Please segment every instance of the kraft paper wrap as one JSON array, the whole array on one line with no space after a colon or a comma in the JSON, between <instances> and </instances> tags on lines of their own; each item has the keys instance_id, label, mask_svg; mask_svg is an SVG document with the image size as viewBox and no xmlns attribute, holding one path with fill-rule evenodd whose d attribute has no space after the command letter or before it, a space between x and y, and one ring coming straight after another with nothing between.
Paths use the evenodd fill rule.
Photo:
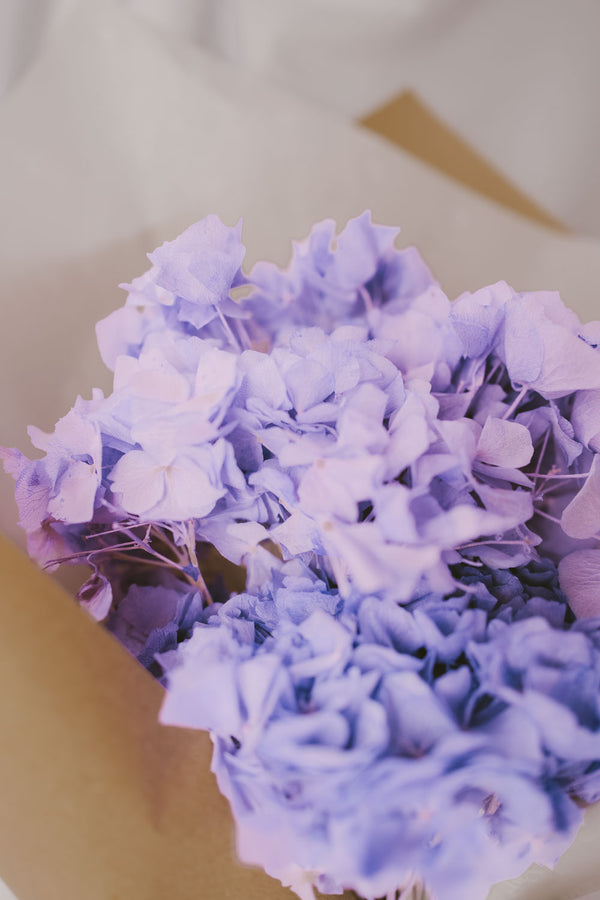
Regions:
<instances>
[{"instance_id":1,"label":"kraft paper wrap","mask_svg":"<svg viewBox=\"0 0 600 900\"><path fill-rule=\"evenodd\" d=\"M566 233L566 228L516 187L457 134L429 111L418 98L409 92L404 92L363 118L361 124L472 190L514 212L526 217L539 224Z\"/></svg>"},{"instance_id":2,"label":"kraft paper wrap","mask_svg":"<svg viewBox=\"0 0 600 900\"><path fill-rule=\"evenodd\" d=\"M239 865L235 859L232 824L226 801L221 797L209 769L212 746L206 734L158 726L157 717L163 689L106 633L84 614L62 588L35 568L7 539L0 539L0 632L3 636L0 676L0 874L21 900L248 900L291 900L292 894L260 871ZM402 95L362 123L469 187L545 226L561 227L511 186L410 95ZM600 886L600 858L595 849L600 822L599 808L587 812L588 823L553 873L533 868L521 879L493 889L492 900L562 900L600 896L588 893Z\"/></svg>"},{"instance_id":3,"label":"kraft paper wrap","mask_svg":"<svg viewBox=\"0 0 600 900\"><path fill-rule=\"evenodd\" d=\"M163 689L101 628L80 611L60 587L29 563L6 539L0 539L1 600L0 630L10 646L0 655L0 872L20 900L199 900L205 898L278 900L292 895L260 871L236 865L228 807L209 772L211 744L205 733L162 727L156 722Z\"/></svg>"}]
</instances>

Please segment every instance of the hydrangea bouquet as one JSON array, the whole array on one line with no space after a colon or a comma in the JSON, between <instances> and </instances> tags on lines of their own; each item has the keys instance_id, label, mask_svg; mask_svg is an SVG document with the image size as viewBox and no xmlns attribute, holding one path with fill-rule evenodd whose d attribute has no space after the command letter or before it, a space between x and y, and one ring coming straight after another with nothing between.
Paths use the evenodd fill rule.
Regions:
<instances>
[{"instance_id":1,"label":"hydrangea bouquet","mask_svg":"<svg viewBox=\"0 0 600 900\"><path fill-rule=\"evenodd\" d=\"M398 897L419 882L438 900L483 900L490 883L520 874L532 861L551 865L572 840L586 804L600 797L600 322L583 325L554 292L516 293L505 282L449 301L414 248L395 250L396 229L376 225L364 213L336 236L334 222L321 222L295 250L287 270L262 262L244 276L241 232L211 215L150 254L151 268L129 286L126 304L97 325L100 353L115 377L112 394L80 398L51 434L29 429L41 457L31 461L16 450L2 450L5 467L16 478L16 496L31 555L46 569L85 560L91 571L77 598L167 687L160 717L164 723L209 730L214 744L213 770L235 816L240 858L263 867L304 899L351 888L364 898Z\"/></svg>"}]
</instances>

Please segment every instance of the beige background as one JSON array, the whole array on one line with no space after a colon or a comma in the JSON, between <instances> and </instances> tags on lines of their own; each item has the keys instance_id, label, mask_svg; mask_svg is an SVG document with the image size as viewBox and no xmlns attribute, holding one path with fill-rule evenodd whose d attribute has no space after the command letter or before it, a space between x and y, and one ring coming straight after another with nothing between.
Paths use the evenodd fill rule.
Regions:
<instances>
[{"instance_id":1,"label":"beige background","mask_svg":"<svg viewBox=\"0 0 600 900\"><path fill-rule=\"evenodd\" d=\"M347 116L289 93L267 63L242 70L146 25L115 0L81 5L56 22L3 99L0 109L0 201L5 228L0 248L0 290L4 305L0 360L3 443L25 446L24 430L29 421L48 428L67 410L78 390L87 395L93 384L109 385L94 348L93 323L122 301L116 286L145 268L145 252L205 214L216 211L231 224L243 213L249 258L288 258L290 238L303 236L316 219L330 215L340 222L370 206L377 221L403 224L402 242L418 244L450 295L504 277L520 289L558 288L584 318L598 317L597 285L600 281L600 247L592 240L548 231L491 204L347 120ZM73 822L87 821L95 836L103 832L87 790L98 793L107 816L121 789L127 814L114 807L118 835L139 816L148 816L146 787L136 781L125 791L128 775L139 779L140 730L150 729L157 691L110 642L62 600L40 597L40 586L11 587L4 578L6 633L24 636L42 622L50 630L36 642L53 676L48 680L39 662L31 669L16 640L4 663L17 692L0 697L14 720L3 745L21 769L4 768L6 783L0 869L19 890L20 900L92 900L91 888L65 881L70 866L63 854ZM600 884L596 860L597 829L587 828L554 877L538 875L496 892L494 900L568 900L588 894ZM70 788L62 791L53 756L45 756L50 733L65 753L75 734L85 752L92 753L91 733L101 742L103 715L121 722L122 740L106 745L97 760L104 777L90 781L89 768L66 755L61 772ZM83 725L77 718L77 696L67 688L85 668L85 646L99 673ZM135 847L126 844L121 857L109 856L107 847L92 846L99 872L117 875ZM110 692L141 690L145 718L125 729L127 706ZM16 536L10 483L1 479L0 528ZM191 747L161 730L152 764L159 765L162 752L189 754ZM32 769L46 798L43 816L31 788ZM105 652L115 660L115 681L103 680ZM17 752L26 713L30 739L24 757ZM172 796L182 796L192 769L187 762ZM25 665L21 681L29 703L18 702L18 664ZM35 822L35 841L29 846L25 837L28 822ZM16 591L28 602L27 613L14 606ZM55 669L62 646L67 670ZM165 825L167 842L179 836ZM41 695L45 718L35 714ZM60 810L56 823L50 820L52 808ZM137 900L129 884L128 900Z\"/></svg>"},{"instance_id":2,"label":"beige background","mask_svg":"<svg viewBox=\"0 0 600 900\"><path fill-rule=\"evenodd\" d=\"M402 90L414 90L440 118L456 128L480 152L558 218L577 231L600 236L600 178L596 161L600 154L600 119L598 112L600 4L593 0L328 0L118 0L142 20L153 23L160 33L175 33L217 54L243 71L253 73L347 119L360 117ZM0 94L29 66L72 10L90 0L2 0L0 7Z\"/></svg>"}]
</instances>

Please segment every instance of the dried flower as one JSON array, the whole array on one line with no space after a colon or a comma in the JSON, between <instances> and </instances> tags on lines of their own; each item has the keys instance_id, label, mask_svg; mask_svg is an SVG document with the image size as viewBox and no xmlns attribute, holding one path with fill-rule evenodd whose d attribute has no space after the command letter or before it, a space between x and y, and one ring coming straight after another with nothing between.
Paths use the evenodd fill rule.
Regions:
<instances>
[{"instance_id":1,"label":"dried flower","mask_svg":"<svg viewBox=\"0 0 600 900\"><path fill-rule=\"evenodd\" d=\"M16 496L31 555L46 567L88 560L92 574L78 597L167 687L162 722L210 730L215 746L214 769L236 817L240 855L291 885L301 898L351 887L367 898L393 892L420 879L438 900L482 899L491 882L518 874L532 861L552 864L571 840L582 816L576 801L600 798L600 322L583 325L554 292L518 293L502 282L449 301L414 248L395 250L396 229L376 226L365 213L336 236L334 222L321 222L295 250L287 271L263 262L243 276L241 232L211 215L150 255L153 268L129 285L126 304L97 325L101 354L114 373L113 392L78 401L50 435L29 431L42 457L31 462L17 450L2 450L5 467L16 479ZM243 300L231 295L242 284L247 288Z\"/></svg>"}]
</instances>

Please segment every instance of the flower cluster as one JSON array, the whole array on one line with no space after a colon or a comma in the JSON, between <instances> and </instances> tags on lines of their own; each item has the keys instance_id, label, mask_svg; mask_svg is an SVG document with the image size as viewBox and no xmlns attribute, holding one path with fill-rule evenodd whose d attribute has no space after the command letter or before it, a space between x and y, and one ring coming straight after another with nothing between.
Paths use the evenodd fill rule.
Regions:
<instances>
[{"instance_id":1,"label":"flower cluster","mask_svg":"<svg viewBox=\"0 0 600 900\"><path fill-rule=\"evenodd\" d=\"M113 393L78 400L51 435L30 428L31 441L44 455L32 461L15 450L2 450L5 467L16 478L16 496L31 555L45 567L85 560L92 570L78 600L168 687L161 716L165 723L208 729L215 740L214 769L237 819L239 854L292 886L301 898L352 888L367 898L392 893L418 876L438 900L481 899L492 881L519 874L532 861L552 864L571 840L581 817L580 802L600 799L600 322L583 325L554 292L518 294L503 282L449 301L414 248L396 250L397 229L378 226L365 214L351 221L336 239L334 222L322 222L295 249L287 271L261 262L244 276L241 232L210 216L150 254L151 268L127 287L127 303L96 327L102 357L114 374Z\"/></svg>"},{"instance_id":2,"label":"flower cluster","mask_svg":"<svg viewBox=\"0 0 600 900\"><path fill-rule=\"evenodd\" d=\"M455 900L484 897L490 882L519 874L530 860L552 863L568 842L582 814L568 790L576 783L578 795L594 800L600 792L598 695L600 674L600 647L594 627L564 628L567 606L554 586L556 571L549 563L542 575L554 599L543 598L534 587L541 569L533 564L500 581L487 571L480 595L466 593L447 599L434 593L404 607L369 596L345 602L301 563L284 563L263 592L238 595L219 608L212 607L181 650L160 657L171 678L161 720L211 730L215 743L214 770L236 816L241 855L293 886L301 897L313 896L303 881L305 871L323 892L337 891L349 883L365 897L388 895L417 872L424 874L433 896ZM219 686L220 703L197 690L200 682Z\"/></svg>"}]
</instances>

